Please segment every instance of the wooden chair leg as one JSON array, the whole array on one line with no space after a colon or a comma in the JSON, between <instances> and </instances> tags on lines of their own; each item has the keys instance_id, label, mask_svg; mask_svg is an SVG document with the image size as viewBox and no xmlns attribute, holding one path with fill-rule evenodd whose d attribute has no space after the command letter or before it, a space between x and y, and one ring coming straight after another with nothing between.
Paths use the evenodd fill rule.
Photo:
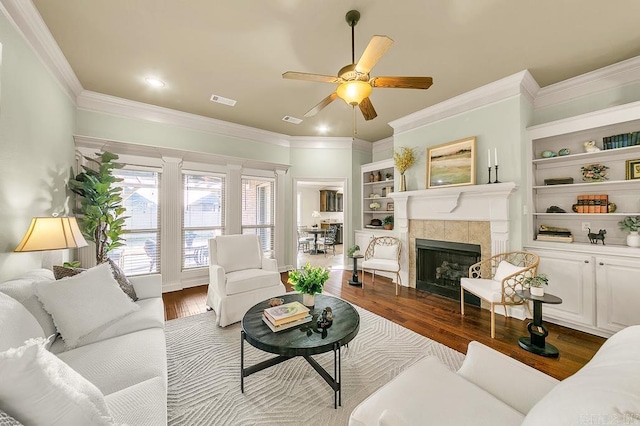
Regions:
<instances>
[{"instance_id":1,"label":"wooden chair leg","mask_svg":"<svg viewBox=\"0 0 640 426\"><path fill-rule=\"evenodd\" d=\"M525 302L525 303L527 310L529 313L529 317L532 318L533 318L533 314L530 306L530 302L528 301Z\"/></svg>"},{"instance_id":2,"label":"wooden chair leg","mask_svg":"<svg viewBox=\"0 0 640 426\"><path fill-rule=\"evenodd\" d=\"M508 317L506 305L503 305L504 312L505 314L505 318L506 318Z\"/></svg>"},{"instance_id":3,"label":"wooden chair leg","mask_svg":"<svg viewBox=\"0 0 640 426\"><path fill-rule=\"evenodd\" d=\"M396 296L398 296L399 292L398 294L399 279L399 275L397 272L396 277Z\"/></svg>"},{"instance_id":4,"label":"wooden chair leg","mask_svg":"<svg viewBox=\"0 0 640 426\"><path fill-rule=\"evenodd\" d=\"M460 297L461 303L461 315L463 316L465 315L464 306L464 289L465 288L461 287L461 299Z\"/></svg>"},{"instance_id":5,"label":"wooden chair leg","mask_svg":"<svg viewBox=\"0 0 640 426\"><path fill-rule=\"evenodd\" d=\"M492 302L490 306L491 312L491 337L492 339L495 338L495 316L494 305Z\"/></svg>"}]
</instances>

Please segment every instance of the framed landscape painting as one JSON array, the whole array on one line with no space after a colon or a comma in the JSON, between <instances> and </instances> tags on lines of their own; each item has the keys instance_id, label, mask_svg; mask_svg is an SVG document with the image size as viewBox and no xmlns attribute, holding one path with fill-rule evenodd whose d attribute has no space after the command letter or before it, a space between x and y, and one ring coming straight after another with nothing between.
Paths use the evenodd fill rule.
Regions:
<instances>
[{"instance_id":1,"label":"framed landscape painting","mask_svg":"<svg viewBox=\"0 0 640 426\"><path fill-rule=\"evenodd\" d=\"M455 186L470 185L475 184L475 172L476 140L475 136L427 148L427 188L434 188Z\"/></svg>"}]
</instances>

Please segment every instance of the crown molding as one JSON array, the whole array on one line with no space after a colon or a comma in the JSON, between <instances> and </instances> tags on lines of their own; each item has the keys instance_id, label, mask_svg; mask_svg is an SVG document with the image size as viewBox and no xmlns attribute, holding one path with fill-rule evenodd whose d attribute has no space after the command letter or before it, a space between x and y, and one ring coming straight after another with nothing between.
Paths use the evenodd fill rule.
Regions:
<instances>
[{"instance_id":1,"label":"crown molding","mask_svg":"<svg viewBox=\"0 0 640 426\"><path fill-rule=\"evenodd\" d=\"M51 73L75 105L76 99L83 89L81 84L33 3L29 0L2 0L0 9L29 45L36 55L44 64L46 69Z\"/></svg>"},{"instance_id":2,"label":"crown molding","mask_svg":"<svg viewBox=\"0 0 640 426\"><path fill-rule=\"evenodd\" d=\"M349 150L353 148L363 150L369 149L369 153L371 149L371 144L368 142L350 137L326 137L304 136L291 136L289 139L291 148L306 149L322 149L326 148L335 149L347 149Z\"/></svg>"},{"instance_id":3,"label":"crown molding","mask_svg":"<svg viewBox=\"0 0 640 426\"><path fill-rule=\"evenodd\" d=\"M607 90L619 87L626 84L640 82L640 55L633 58L590 72L541 88L536 97L534 104L534 109L539 109L548 107Z\"/></svg>"},{"instance_id":4,"label":"crown molding","mask_svg":"<svg viewBox=\"0 0 640 426\"><path fill-rule=\"evenodd\" d=\"M520 72L472 90L396 120L389 123L394 129L394 135L398 134L471 110L504 100L517 95L523 95L532 105L540 87L527 69Z\"/></svg>"},{"instance_id":5,"label":"crown molding","mask_svg":"<svg viewBox=\"0 0 640 426\"><path fill-rule=\"evenodd\" d=\"M220 120L148 104L85 90L77 98L78 109L103 113L173 125L184 128L238 138L267 143L280 146L289 147L289 136Z\"/></svg>"}]
</instances>

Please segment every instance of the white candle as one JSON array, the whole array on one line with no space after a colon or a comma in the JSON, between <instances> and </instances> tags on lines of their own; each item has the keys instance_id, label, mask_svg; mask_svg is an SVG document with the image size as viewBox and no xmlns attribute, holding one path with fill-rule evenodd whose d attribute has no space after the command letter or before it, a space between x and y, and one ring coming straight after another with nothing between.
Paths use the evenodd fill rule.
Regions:
<instances>
[{"instance_id":1,"label":"white candle","mask_svg":"<svg viewBox=\"0 0 640 426\"><path fill-rule=\"evenodd\" d=\"M495 165L498 166L498 158L497 153L497 149L496 147L494 152L495 154Z\"/></svg>"},{"instance_id":2,"label":"white candle","mask_svg":"<svg viewBox=\"0 0 640 426\"><path fill-rule=\"evenodd\" d=\"M490 152L490 149L488 149L488 166L490 169L491 165Z\"/></svg>"}]
</instances>

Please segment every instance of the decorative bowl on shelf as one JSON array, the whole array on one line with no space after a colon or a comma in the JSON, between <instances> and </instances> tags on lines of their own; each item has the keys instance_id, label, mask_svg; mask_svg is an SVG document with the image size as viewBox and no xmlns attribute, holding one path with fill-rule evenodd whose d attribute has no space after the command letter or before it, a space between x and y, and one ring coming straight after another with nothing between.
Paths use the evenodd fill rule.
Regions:
<instances>
[{"instance_id":1,"label":"decorative bowl on shelf","mask_svg":"<svg viewBox=\"0 0 640 426\"><path fill-rule=\"evenodd\" d=\"M595 164L586 165L581 167L582 180L586 182L602 182L608 180L608 167L597 163Z\"/></svg>"}]
</instances>

